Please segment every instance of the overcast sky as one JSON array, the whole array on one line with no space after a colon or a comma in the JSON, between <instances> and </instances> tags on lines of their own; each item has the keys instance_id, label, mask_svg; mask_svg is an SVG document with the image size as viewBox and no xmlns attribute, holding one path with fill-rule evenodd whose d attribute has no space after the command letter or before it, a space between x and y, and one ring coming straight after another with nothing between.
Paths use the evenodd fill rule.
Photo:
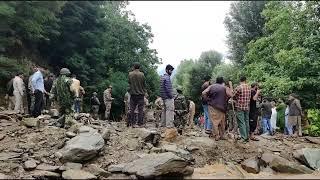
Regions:
<instances>
[{"instance_id":1,"label":"overcast sky","mask_svg":"<svg viewBox=\"0 0 320 180\"><path fill-rule=\"evenodd\" d=\"M190 58L195 59L199 58L201 52L213 49L217 50L225 55L228 51L226 43L226 38L227 32L223 23L225 16L228 13L231 1L129 1L127 8L133 12L137 20L142 23L148 23L151 27L154 35L153 42L150 46L158 51L158 56L163 59L163 64L157 69L159 70L163 69L168 62L177 68L181 60Z\"/></svg>"}]
</instances>

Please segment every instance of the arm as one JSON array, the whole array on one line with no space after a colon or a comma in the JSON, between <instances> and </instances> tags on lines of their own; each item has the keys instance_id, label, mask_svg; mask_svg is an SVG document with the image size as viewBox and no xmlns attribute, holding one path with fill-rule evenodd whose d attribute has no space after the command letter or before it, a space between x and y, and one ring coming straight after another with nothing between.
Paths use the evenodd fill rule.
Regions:
<instances>
[{"instance_id":1,"label":"arm","mask_svg":"<svg viewBox=\"0 0 320 180\"><path fill-rule=\"evenodd\" d=\"M173 95L171 91L170 93L169 86L170 86L172 90L172 85L170 83L170 77L168 76L166 77L165 77L163 82L164 84L164 89L169 98L173 98Z\"/></svg>"},{"instance_id":2,"label":"arm","mask_svg":"<svg viewBox=\"0 0 320 180\"><path fill-rule=\"evenodd\" d=\"M208 94L212 85L211 85L207 87L202 93L203 98L206 99L208 98Z\"/></svg>"},{"instance_id":3,"label":"arm","mask_svg":"<svg viewBox=\"0 0 320 180\"><path fill-rule=\"evenodd\" d=\"M24 93L24 84L22 79L21 78L18 82L17 87L19 92L22 97Z\"/></svg>"},{"instance_id":4,"label":"arm","mask_svg":"<svg viewBox=\"0 0 320 180\"><path fill-rule=\"evenodd\" d=\"M226 87L226 93L228 97L232 97L233 96L232 89L228 87Z\"/></svg>"},{"instance_id":5,"label":"arm","mask_svg":"<svg viewBox=\"0 0 320 180\"><path fill-rule=\"evenodd\" d=\"M96 97L96 101L98 105L100 105L100 101L99 101L98 97Z\"/></svg>"},{"instance_id":6,"label":"arm","mask_svg":"<svg viewBox=\"0 0 320 180\"><path fill-rule=\"evenodd\" d=\"M107 102L107 92L105 90L103 94L103 99L105 105Z\"/></svg>"},{"instance_id":7,"label":"arm","mask_svg":"<svg viewBox=\"0 0 320 180\"><path fill-rule=\"evenodd\" d=\"M253 100L257 101L255 100L257 100L260 93L260 89L258 89L256 93L253 97Z\"/></svg>"}]
</instances>

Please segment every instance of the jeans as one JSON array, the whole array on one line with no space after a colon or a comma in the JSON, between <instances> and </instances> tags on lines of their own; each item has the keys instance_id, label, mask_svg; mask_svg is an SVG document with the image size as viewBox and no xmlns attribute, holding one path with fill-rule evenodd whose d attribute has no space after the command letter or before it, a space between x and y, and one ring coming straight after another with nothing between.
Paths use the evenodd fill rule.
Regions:
<instances>
[{"instance_id":1,"label":"jeans","mask_svg":"<svg viewBox=\"0 0 320 180\"><path fill-rule=\"evenodd\" d=\"M273 130L271 124L270 118L263 117L262 119L263 129L263 133L269 132L270 136L271 135L273 134Z\"/></svg>"},{"instance_id":2,"label":"jeans","mask_svg":"<svg viewBox=\"0 0 320 180\"><path fill-rule=\"evenodd\" d=\"M203 106L204 113L205 123L205 130L212 131L213 126L212 124L212 120L211 122L208 109L208 105L206 104L201 105Z\"/></svg>"},{"instance_id":3,"label":"jeans","mask_svg":"<svg viewBox=\"0 0 320 180\"><path fill-rule=\"evenodd\" d=\"M74 101L74 109L75 113L80 113L81 102L80 99L76 98Z\"/></svg>"},{"instance_id":4,"label":"jeans","mask_svg":"<svg viewBox=\"0 0 320 180\"><path fill-rule=\"evenodd\" d=\"M247 141L248 139L249 141L249 111L239 110L237 112L237 117L238 125L240 132L241 137L242 139Z\"/></svg>"}]
</instances>

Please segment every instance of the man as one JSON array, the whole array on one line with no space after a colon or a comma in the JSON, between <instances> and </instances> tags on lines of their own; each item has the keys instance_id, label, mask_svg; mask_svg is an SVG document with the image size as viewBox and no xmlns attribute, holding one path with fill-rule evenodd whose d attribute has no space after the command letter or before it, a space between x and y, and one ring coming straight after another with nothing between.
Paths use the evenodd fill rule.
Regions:
<instances>
[{"instance_id":1,"label":"man","mask_svg":"<svg viewBox=\"0 0 320 180\"><path fill-rule=\"evenodd\" d=\"M70 86L70 91L73 92L74 96L74 112L76 113L80 113L81 102L80 93L81 90L80 81L77 79L75 74L74 73L71 77L72 82Z\"/></svg>"},{"instance_id":2,"label":"man","mask_svg":"<svg viewBox=\"0 0 320 180\"><path fill-rule=\"evenodd\" d=\"M54 80L52 88L50 94L51 94L51 98L55 98L60 108L60 110L59 110L61 114L67 114L71 113L71 107L73 103L73 100L72 95L70 90L70 86L72 82L72 80L68 76L71 74L68 68L63 68L60 70L60 74L58 78Z\"/></svg>"},{"instance_id":3,"label":"man","mask_svg":"<svg viewBox=\"0 0 320 180\"><path fill-rule=\"evenodd\" d=\"M273 130L271 125L271 121L270 121L272 113L272 106L268 98L264 98L262 103L261 106L262 123L263 129L263 134L267 134L269 131L269 135L273 135Z\"/></svg>"},{"instance_id":4,"label":"man","mask_svg":"<svg viewBox=\"0 0 320 180\"><path fill-rule=\"evenodd\" d=\"M134 114L136 107L138 108L138 123L137 121L138 126L142 126L144 117L143 111L144 105L144 97L146 92L146 88L145 79L144 73L140 72L140 64L138 63L134 63L133 68L134 70L129 73L129 78L128 76L129 82L130 104L129 117L128 119L129 123L128 122L129 126L133 126L135 125Z\"/></svg>"},{"instance_id":5,"label":"man","mask_svg":"<svg viewBox=\"0 0 320 180\"><path fill-rule=\"evenodd\" d=\"M194 125L195 108L195 103L193 101L189 100L189 119L188 126L193 129Z\"/></svg>"},{"instance_id":6,"label":"man","mask_svg":"<svg viewBox=\"0 0 320 180\"><path fill-rule=\"evenodd\" d=\"M90 100L92 112L92 117L95 119L99 119L98 112L99 114L99 110L100 102L97 96L97 93L95 92L94 91L93 95Z\"/></svg>"},{"instance_id":7,"label":"man","mask_svg":"<svg viewBox=\"0 0 320 180\"><path fill-rule=\"evenodd\" d=\"M258 89L258 83L252 83L251 86L251 95L250 102L249 119L250 135L250 139L254 141L259 141L255 136L254 138L254 133L257 127L258 114L257 101L258 97L260 94L260 89Z\"/></svg>"},{"instance_id":8,"label":"man","mask_svg":"<svg viewBox=\"0 0 320 180\"><path fill-rule=\"evenodd\" d=\"M12 110L15 106L15 98L13 93L14 91L13 82L14 78L13 78L7 83L6 90L7 88L6 98L8 102L8 110Z\"/></svg>"},{"instance_id":9,"label":"man","mask_svg":"<svg viewBox=\"0 0 320 180\"><path fill-rule=\"evenodd\" d=\"M247 85L246 81L246 77L242 76L240 79L240 85L236 87L234 97L236 103L235 105L237 113L238 126L240 131L241 138L243 143L245 143L249 141L249 109L251 94L251 90L249 86Z\"/></svg>"},{"instance_id":10,"label":"man","mask_svg":"<svg viewBox=\"0 0 320 180\"><path fill-rule=\"evenodd\" d=\"M162 98L159 96L158 95L154 103L155 105L155 116L156 122L156 126L157 128L160 123L161 119L161 114L163 110L164 106L164 104Z\"/></svg>"},{"instance_id":11,"label":"man","mask_svg":"<svg viewBox=\"0 0 320 180\"><path fill-rule=\"evenodd\" d=\"M44 81L43 76L40 70L40 68L36 67L34 67L34 73L32 76L31 83L33 92L32 93L34 94L35 100L34 108L32 113L33 117L37 117L41 114L44 103L43 94L47 92L45 91L44 86Z\"/></svg>"},{"instance_id":12,"label":"man","mask_svg":"<svg viewBox=\"0 0 320 180\"><path fill-rule=\"evenodd\" d=\"M17 74L13 80L13 87L14 91L13 92L15 99L15 106L14 110L15 112L23 114L24 112L23 101L24 91L25 93L25 88L23 80L23 73L17 73Z\"/></svg>"},{"instance_id":13,"label":"man","mask_svg":"<svg viewBox=\"0 0 320 180\"><path fill-rule=\"evenodd\" d=\"M173 90L171 81L170 77L174 69L170 64L166 66L166 72L162 77L161 75L160 86L160 91L161 97L164 102L164 109L162 113L162 121L160 127L174 128L174 123L173 125L174 117L174 103Z\"/></svg>"},{"instance_id":14,"label":"man","mask_svg":"<svg viewBox=\"0 0 320 180\"><path fill-rule=\"evenodd\" d=\"M125 114L123 118L126 117L126 122L128 128L129 126L129 122L128 118L129 120L130 105L130 99L129 88L125 94L124 98L125 110Z\"/></svg>"},{"instance_id":15,"label":"man","mask_svg":"<svg viewBox=\"0 0 320 180\"><path fill-rule=\"evenodd\" d=\"M303 114L302 108L300 102L297 95L293 93L291 94L290 94L288 99L289 101L289 107L288 124L288 133L290 136L293 135L293 126L297 127L296 128L296 130L295 135L297 131L298 133L299 134L297 135L302 136L301 118Z\"/></svg>"},{"instance_id":16,"label":"man","mask_svg":"<svg viewBox=\"0 0 320 180\"><path fill-rule=\"evenodd\" d=\"M29 79L28 77L27 90L27 97L28 109L28 113L31 114L32 114L34 107L34 102L35 100L33 92L34 90L32 88L32 74L34 73L30 74Z\"/></svg>"},{"instance_id":17,"label":"man","mask_svg":"<svg viewBox=\"0 0 320 180\"><path fill-rule=\"evenodd\" d=\"M49 92L50 92L53 84L54 78L54 74L51 73L45 80L44 83L44 88L46 92ZM48 111L49 110L51 106L51 102L49 96L49 94L47 93L45 95L45 107Z\"/></svg>"},{"instance_id":18,"label":"man","mask_svg":"<svg viewBox=\"0 0 320 180\"><path fill-rule=\"evenodd\" d=\"M179 87L176 89L178 94L177 95L174 100L174 106L175 108L174 113L175 111L174 124L176 128L177 128L180 135L182 135L182 130L184 129L186 122L187 117L186 116L188 112L188 107L187 102L185 97L182 93L182 89L183 88Z\"/></svg>"},{"instance_id":19,"label":"man","mask_svg":"<svg viewBox=\"0 0 320 180\"><path fill-rule=\"evenodd\" d=\"M105 120L109 120L110 113L112 102L115 99L113 98L112 97L112 87L110 84L107 89L104 91L103 96L104 103L106 108L105 111Z\"/></svg>"},{"instance_id":20,"label":"man","mask_svg":"<svg viewBox=\"0 0 320 180\"><path fill-rule=\"evenodd\" d=\"M208 103L206 99L202 97L201 96L202 105L204 113L205 123L205 133L210 135L211 133L212 135L212 123L209 116L208 109ZM201 87L201 92L202 92L206 89L211 85L210 81L211 77L210 76L206 76L204 79L205 81Z\"/></svg>"},{"instance_id":21,"label":"man","mask_svg":"<svg viewBox=\"0 0 320 180\"><path fill-rule=\"evenodd\" d=\"M215 84L211 85L205 90L202 93L203 97L207 100L209 106L208 107L210 118L212 122L213 126L213 135L216 141L220 140L225 138L225 116L227 104L227 96L231 96L224 85L224 81L223 77L217 77L216 82Z\"/></svg>"}]
</instances>

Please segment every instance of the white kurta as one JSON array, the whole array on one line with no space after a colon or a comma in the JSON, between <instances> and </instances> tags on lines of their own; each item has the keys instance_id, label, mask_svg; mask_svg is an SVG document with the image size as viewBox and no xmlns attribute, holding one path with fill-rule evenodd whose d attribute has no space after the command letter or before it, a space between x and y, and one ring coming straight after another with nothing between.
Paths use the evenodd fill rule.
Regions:
<instances>
[{"instance_id":1,"label":"white kurta","mask_svg":"<svg viewBox=\"0 0 320 180\"><path fill-rule=\"evenodd\" d=\"M273 109L272 107L272 112L271 119L270 120L272 129L274 129L274 131L277 127L276 124L277 118L277 114L276 107L274 107Z\"/></svg>"}]
</instances>

